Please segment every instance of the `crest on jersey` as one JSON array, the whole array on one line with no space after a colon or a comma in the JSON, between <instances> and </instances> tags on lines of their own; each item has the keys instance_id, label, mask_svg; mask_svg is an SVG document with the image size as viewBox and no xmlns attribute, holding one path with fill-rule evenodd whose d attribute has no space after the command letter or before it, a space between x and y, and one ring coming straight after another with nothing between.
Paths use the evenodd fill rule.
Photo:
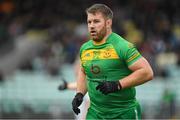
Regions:
<instances>
[{"instance_id":1,"label":"crest on jersey","mask_svg":"<svg viewBox=\"0 0 180 120\"><path fill-rule=\"evenodd\" d=\"M100 72L100 67L96 65L94 65L92 64L91 68L90 68L92 73L95 74L99 74Z\"/></svg>"}]
</instances>

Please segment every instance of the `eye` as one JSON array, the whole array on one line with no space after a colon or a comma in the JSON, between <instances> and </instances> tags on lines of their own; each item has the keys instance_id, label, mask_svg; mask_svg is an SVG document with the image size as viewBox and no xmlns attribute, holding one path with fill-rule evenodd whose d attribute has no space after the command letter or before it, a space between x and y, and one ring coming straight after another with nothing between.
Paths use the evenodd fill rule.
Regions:
<instances>
[{"instance_id":1,"label":"eye","mask_svg":"<svg viewBox=\"0 0 180 120\"><path fill-rule=\"evenodd\" d=\"M91 21L89 20L86 22L89 24L91 24Z\"/></svg>"},{"instance_id":2,"label":"eye","mask_svg":"<svg viewBox=\"0 0 180 120\"><path fill-rule=\"evenodd\" d=\"M97 23L99 23L101 21L96 19L92 22Z\"/></svg>"}]
</instances>

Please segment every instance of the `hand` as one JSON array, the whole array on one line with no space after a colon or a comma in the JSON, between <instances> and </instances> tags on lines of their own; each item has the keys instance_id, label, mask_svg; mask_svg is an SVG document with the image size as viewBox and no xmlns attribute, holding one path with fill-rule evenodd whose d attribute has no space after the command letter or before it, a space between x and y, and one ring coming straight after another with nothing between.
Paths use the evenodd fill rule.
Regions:
<instances>
[{"instance_id":1,"label":"hand","mask_svg":"<svg viewBox=\"0 0 180 120\"><path fill-rule=\"evenodd\" d=\"M106 95L113 92L117 91L121 89L121 85L120 85L119 81L104 81L100 83L99 84L96 88L96 90L98 90L104 94Z\"/></svg>"},{"instance_id":2,"label":"hand","mask_svg":"<svg viewBox=\"0 0 180 120\"><path fill-rule=\"evenodd\" d=\"M67 89L67 85L68 83L64 80L62 79L63 82L60 86L59 84L58 90L63 90Z\"/></svg>"},{"instance_id":3,"label":"hand","mask_svg":"<svg viewBox=\"0 0 180 120\"><path fill-rule=\"evenodd\" d=\"M79 92L79 93L76 94L72 102L72 108L73 110L76 114L77 116L80 112L80 109L78 108L81 104L83 100L84 95L83 94Z\"/></svg>"}]
</instances>

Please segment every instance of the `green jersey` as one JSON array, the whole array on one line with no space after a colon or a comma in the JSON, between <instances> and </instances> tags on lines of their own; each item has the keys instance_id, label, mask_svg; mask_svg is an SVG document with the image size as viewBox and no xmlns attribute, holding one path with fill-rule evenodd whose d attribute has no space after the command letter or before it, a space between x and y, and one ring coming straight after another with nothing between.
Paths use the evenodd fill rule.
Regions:
<instances>
[{"instance_id":1,"label":"green jersey","mask_svg":"<svg viewBox=\"0 0 180 120\"><path fill-rule=\"evenodd\" d=\"M118 81L132 73L133 72L127 68L141 57L142 56L140 54L134 46L134 45L125 40L121 37L115 33L111 33L113 34L110 34L105 43L101 45L94 45L92 40L90 40L81 46L80 53L81 64L84 69L86 76L88 92L90 99L91 103L90 104L90 109L93 109L97 113L107 115L105 114L114 113L120 113L133 107L137 105L137 102L135 96L136 92L134 87L121 90L118 91L107 95L102 94L100 91L96 90L96 86L97 86L99 82L106 81Z\"/></svg>"}]
</instances>

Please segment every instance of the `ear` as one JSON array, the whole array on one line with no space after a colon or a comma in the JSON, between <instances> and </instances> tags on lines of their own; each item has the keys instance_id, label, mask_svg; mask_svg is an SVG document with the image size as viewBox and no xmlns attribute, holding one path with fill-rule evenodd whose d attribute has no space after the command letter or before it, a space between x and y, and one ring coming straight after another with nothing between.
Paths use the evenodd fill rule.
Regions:
<instances>
[{"instance_id":1,"label":"ear","mask_svg":"<svg viewBox=\"0 0 180 120\"><path fill-rule=\"evenodd\" d=\"M111 28L112 26L112 19L107 19L106 22L106 26L107 28Z\"/></svg>"}]
</instances>

